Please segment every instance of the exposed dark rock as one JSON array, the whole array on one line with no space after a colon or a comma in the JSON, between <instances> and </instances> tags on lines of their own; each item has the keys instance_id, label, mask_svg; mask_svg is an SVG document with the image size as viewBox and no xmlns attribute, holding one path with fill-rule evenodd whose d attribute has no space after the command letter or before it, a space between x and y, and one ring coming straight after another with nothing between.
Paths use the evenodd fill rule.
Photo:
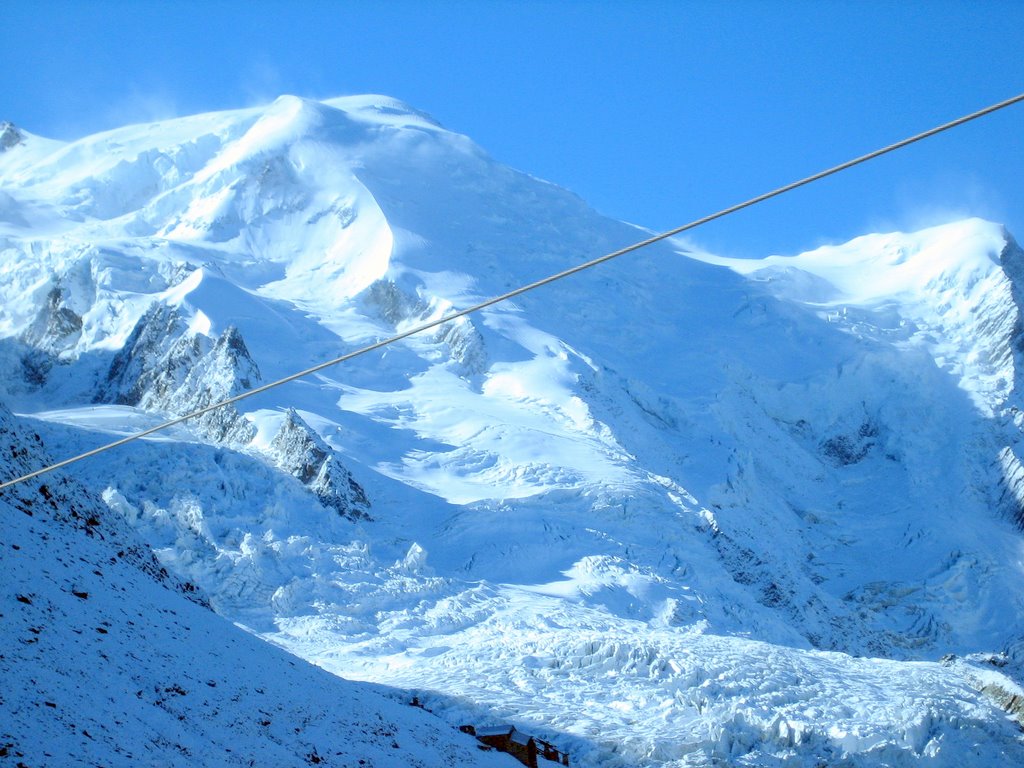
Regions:
<instances>
[{"instance_id":1,"label":"exposed dark rock","mask_svg":"<svg viewBox=\"0 0 1024 768\"><path fill-rule=\"evenodd\" d=\"M184 413L204 408L214 403L249 390L260 381L260 373L238 330L233 326L228 328L215 340L211 349L200 357L187 374L181 386L164 400L173 412ZM194 421L207 436L219 442L248 443L256 435L255 427L231 406L224 406L198 417ZM145 403L143 407L152 407Z\"/></svg>"},{"instance_id":2,"label":"exposed dark rock","mask_svg":"<svg viewBox=\"0 0 1024 768\"><path fill-rule=\"evenodd\" d=\"M424 323L437 316L435 308L418 296L403 290L392 281L382 279L374 282L365 292L363 300L368 309L396 329L403 323ZM462 368L463 372L469 374L481 373L487 366L487 355L483 338L473 323L466 316L448 322L435 328L432 335L428 337L438 348L438 356L446 356Z\"/></svg>"},{"instance_id":3,"label":"exposed dark rock","mask_svg":"<svg viewBox=\"0 0 1024 768\"><path fill-rule=\"evenodd\" d=\"M201 409L252 388L260 379L260 373L237 329L229 326L216 340L191 332L177 309L157 303L140 319L121 351L115 357L96 401L125 404L180 415ZM256 433L254 427L231 406L225 406L196 418L193 422L206 436L218 442L248 443Z\"/></svg>"},{"instance_id":4,"label":"exposed dark rock","mask_svg":"<svg viewBox=\"0 0 1024 768\"><path fill-rule=\"evenodd\" d=\"M14 124L8 121L0 121L0 152L5 151L15 146L24 142L24 137Z\"/></svg>"},{"instance_id":5,"label":"exposed dark rock","mask_svg":"<svg viewBox=\"0 0 1024 768\"><path fill-rule=\"evenodd\" d=\"M444 345L451 359L460 365L465 373L472 374L482 373L487 367L487 355L483 338L471 321L464 317L445 323L437 328L434 335L434 341Z\"/></svg>"},{"instance_id":6,"label":"exposed dark rock","mask_svg":"<svg viewBox=\"0 0 1024 768\"><path fill-rule=\"evenodd\" d=\"M191 332L177 309L157 303L142 317L113 361L97 401L119 403L179 415L196 411L250 389L260 382L260 373L239 331L229 326L216 340ZM368 518L369 503L363 490L330 449L292 409L271 445L271 457L278 467L296 477L315 494L321 503L349 519ZM219 443L248 444L255 435L255 427L232 406L224 406L196 417L190 423L209 439Z\"/></svg>"},{"instance_id":7,"label":"exposed dark rock","mask_svg":"<svg viewBox=\"0 0 1024 768\"><path fill-rule=\"evenodd\" d=\"M1024 466L1020 458L1023 450L1021 426L1024 422L1021 414L1024 413L1024 365L1024 251L1009 233L1004 230L1006 244L1000 254L1000 262L1010 282L1012 299L1013 319L1009 334L1009 343L1005 345L1008 355L1012 355L1013 386L1005 413L1006 419L1007 445L1002 448L995 463L995 469L998 474L998 492L997 507L1020 528L1024 531Z\"/></svg>"},{"instance_id":8,"label":"exposed dark rock","mask_svg":"<svg viewBox=\"0 0 1024 768\"><path fill-rule=\"evenodd\" d=\"M1009 447L1004 447L998 457L995 468L998 473L998 482L999 496L995 505L1021 529L1024 530L1024 467L1016 451Z\"/></svg>"},{"instance_id":9,"label":"exposed dark rock","mask_svg":"<svg viewBox=\"0 0 1024 768\"><path fill-rule=\"evenodd\" d=\"M155 304L139 320L123 347L114 357L103 388L96 398L97 402L110 402L129 405L139 405L146 393L152 391L165 394L178 386L200 355L195 336L186 340L187 326L177 310L164 304Z\"/></svg>"},{"instance_id":10,"label":"exposed dark rock","mask_svg":"<svg viewBox=\"0 0 1024 768\"><path fill-rule=\"evenodd\" d=\"M870 421L865 421L855 434L842 434L834 436L823 441L820 447L823 454L838 466L845 466L857 463L863 460L874 446L879 433L878 427Z\"/></svg>"},{"instance_id":11,"label":"exposed dark rock","mask_svg":"<svg viewBox=\"0 0 1024 768\"><path fill-rule=\"evenodd\" d=\"M51 356L39 350L31 349L20 357L22 378L26 382L34 387L42 386L45 382L54 362Z\"/></svg>"},{"instance_id":12,"label":"exposed dark rock","mask_svg":"<svg viewBox=\"0 0 1024 768\"><path fill-rule=\"evenodd\" d=\"M293 409L289 409L281 426L270 447L272 456L279 467L298 479L312 491L324 506L334 509L342 516L351 519L369 519L368 511L370 504L363 489L339 461L333 451Z\"/></svg>"},{"instance_id":13,"label":"exposed dark rock","mask_svg":"<svg viewBox=\"0 0 1024 768\"><path fill-rule=\"evenodd\" d=\"M373 309L384 320L393 326L414 317L423 317L430 307L423 300L400 289L392 280L380 279L371 284L365 293L364 300L369 308Z\"/></svg>"},{"instance_id":14,"label":"exposed dark rock","mask_svg":"<svg viewBox=\"0 0 1024 768\"><path fill-rule=\"evenodd\" d=\"M82 318L67 305L65 293L60 283L56 283L49 292L44 303L31 326L25 331L24 341L31 346L48 353L56 355L73 347L80 337L83 324Z\"/></svg>"}]
</instances>

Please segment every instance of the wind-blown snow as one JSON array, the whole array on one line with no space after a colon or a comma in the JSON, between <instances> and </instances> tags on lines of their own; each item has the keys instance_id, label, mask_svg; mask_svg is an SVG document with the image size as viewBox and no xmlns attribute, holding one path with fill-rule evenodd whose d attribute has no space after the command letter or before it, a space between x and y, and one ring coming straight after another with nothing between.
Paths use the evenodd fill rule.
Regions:
<instances>
[{"instance_id":1,"label":"wind-blown snow","mask_svg":"<svg viewBox=\"0 0 1024 768\"><path fill-rule=\"evenodd\" d=\"M970 220L920 232L873 235L801 255L744 262L688 253L677 244L661 244L239 404L225 420L179 429L74 467L75 479L133 526L171 572L200 586L218 613L339 675L409 688L452 724L510 722L557 743L580 765L997 765L1024 759L1020 729L1005 711L1023 671L1024 487L1018 378L1024 253L998 225ZM266 107L123 128L60 146L31 137L0 154L0 395L52 445L74 454L160 418L311 365L644 237L636 228L600 217L572 194L499 165L469 141L392 98L355 97L318 102L284 96Z\"/></svg>"}]
</instances>

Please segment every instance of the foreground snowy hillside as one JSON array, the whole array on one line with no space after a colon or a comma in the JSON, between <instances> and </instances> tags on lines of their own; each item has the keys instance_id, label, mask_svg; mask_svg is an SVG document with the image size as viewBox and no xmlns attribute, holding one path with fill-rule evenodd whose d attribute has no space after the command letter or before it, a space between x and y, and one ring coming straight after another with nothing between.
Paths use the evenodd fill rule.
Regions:
<instances>
[{"instance_id":1,"label":"foreground snowy hillside","mask_svg":"<svg viewBox=\"0 0 1024 768\"><path fill-rule=\"evenodd\" d=\"M5 681L0 696L0 765L306 766L315 764L396 766L509 765L509 761L480 753L472 740L419 709L409 707L404 693L343 681L275 649L212 613L191 584L179 582L165 572L123 519L71 479L52 477L3 492L0 503L4 531L0 570L0 675ZM0 407L0 431L5 449L0 463L6 476L27 471L31 459L47 455L37 435L20 426L7 410Z\"/></svg>"},{"instance_id":2,"label":"foreground snowy hillside","mask_svg":"<svg viewBox=\"0 0 1024 768\"><path fill-rule=\"evenodd\" d=\"M741 263L661 244L111 453L69 470L80 484L151 546L170 573L199 587L218 613L338 675L410 688L450 723L511 721L562 746L580 765L995 765L1024 760L1017 683L1024 673L1024 473L1019 375L1023 252L1000 227L974 219L918 233L871 236L802 256ZM19 131L0 156L0 397L65 456L285 375L642 238L639 229L602 218L564 190L507 169L420 113L382 96L319 102L283 97L266 107L132 126L61 145Z\"/></svg>"}]
</instances>

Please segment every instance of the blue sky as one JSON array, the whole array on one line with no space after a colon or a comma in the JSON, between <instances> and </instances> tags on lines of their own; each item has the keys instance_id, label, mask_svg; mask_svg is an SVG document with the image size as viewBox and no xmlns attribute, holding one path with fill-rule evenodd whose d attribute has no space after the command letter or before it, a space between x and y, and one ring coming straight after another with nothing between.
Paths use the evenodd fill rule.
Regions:
<instances>
[{"instance_id":1,"label":"blue sky","mask_svg":"<svg viewBox=\"0 0 1024 768\"><path fill-rule=\"evenodd\" d=\"M603 213L661 231L1024 90L1024 57L1020 52L1024 5L1020 0L977 2L518 2L151 2L6 0L0 32L0 116L43 136L71 138L128 122L262 103L284 93L318 97L373 92L399 97L473 139L504 163L572 189ZM697 231L692 239L723 255L753 256L794 252L871 231L914 228L969 214L1002 221L1024 241L1024 104Z\"/></svg>"}]
</instances>

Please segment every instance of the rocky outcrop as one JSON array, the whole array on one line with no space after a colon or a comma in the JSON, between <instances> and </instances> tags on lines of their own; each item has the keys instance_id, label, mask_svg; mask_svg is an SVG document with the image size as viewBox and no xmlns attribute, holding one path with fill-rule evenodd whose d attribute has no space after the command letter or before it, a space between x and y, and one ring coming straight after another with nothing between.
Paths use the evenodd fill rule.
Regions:
<instances>
[{"instance_id":1,"label":"rocky outcrop","mask_svg":"<svg viewBox=\"0 0 1024 768\"><path fill-rule=\"evenodd\" d=\"M180 415L196 411L250 389L260 382L260 373L239 331L230 326L214 339L191 331L178 309L157 303L138 322L121 351L115 356L97 401L123 404ZM269 449L269 458L274 465L300 480L322 504L349 519L368 519L369 502L364 491L332 451L294 410L289 410ZM189 422L207 439L220 443L247 445L257 433L255 427L230 404L204 414Z\"/></svg>"},{"instance_id":2,"label":"rocky outcrop","mask_svg":"<svg viewBox=\"0 0 1024 768\"><path fill-rule=\"evenodd\" d=\"M425 323L450 313L456 308L436 299L431 302L402 289L392 281L383 279L373 282L362 297L366 308L397 330L405 330L401 326L409 327ZM459 317L422 334L422 338L434 347L436 358L451 360L462 374L471 375L482 373L487 367L487 354L483 338L473 323L466 317Z\"/></svg>"},{"instance_id":3,"label":"rocky outcrop","mask_svg":"<svg viewBox=\"0 0 1024 768\"><path fill-rule=\"evenodd\" d=\"M1024 467L1020 458L1024 449L1024 319L1024 251L1009 233L1005 231L1006 244L999 256L1000 263L1008 280L1009 293L1013 300L1003 302L1006 307L1000 318L1000 335L1003 339L1002 368L1008 372L1009 388L1002 412L1002 418L1007 444L1001 448L995 464L998 474L997 485L999 493L996 507L1024 531Z\"/></svg>"},{"instance_id":4,"label":"rocky outcrop","mask_svg":"<svg viewBox=\"0 0 1024 768\"><path fill-rule=\"evenodd\" d=\"M260 373L238 330L233 326L227 328L214 342L212 348L198 359L186 376L182 386L166 400L174 411L182 413L201 409L250 389L260 381ZM231 406L225 406L198 417L195 421L207 436L219 442L248 443L255 434L255 428ZM143 407L152 407L159 402L155 399Z\"/></svg>"},{"instance_id":5,"label":"rocky outcrop","mask_svg":"<svg viewBox=\"0 0 1024 768\"><path fill-rule=\"evenodd\" d=\"M487 356L482 336L472 322L466 317L461 317L443 324L434 330L433 340L437 343L443 345L451 359L459 365L463 373L470 374L476 374L483 373L487 367Z\"/></svg>"},{"instance_id":6,"label":"rocky outcrop","mask_svg":"<svg viewBox=\"0 0 1024 768\"><path fill-rule=\"evenodd\" d=\"M45 353L56 356L73 348L80 338L84 320L68 305L66 293L58 281L50 290L34 321L24 333L23 340L31 346Z\"/></svg>"},{"instance_id":7,"label":"rocky outcrop","mask_svg":"<svg viewBox=\"0 0 1024 768\"><path fill-rule=\"evenodd\" d=\"M1009 447L1004 447L999 454L997 462L997 467L999 471L998 483L999 493L996 506L1006 517L1010 519L1020 528L1024 531L1024 466L1015 451Z\"/></svg>"},{"instance_id":8,"label":"rocky outcrop","mask_svg":"<svg viewBox=\"0 0 1024 768\"><path fill-rule=\"evenodd\" d=\"M856 432L848 434L836 434L822 441L819 447L821 452L826 459L835 466L846 466L858 463L865 458L876 444L879 433L878 426L868 419L859 426Z\"/></svg>"},{"instance_id":9,"label":"rocky outcrop","mask_svg":"<svg viewBox=\"0 0 1024 768\"><path fill-rule=\"evenodd\" d=\"M336 510L338 514L349 519L369 519L368 511L370 504L363 489L336 457L333 451L297 413L294 409L289 409L276 435L270 445L270 454L278 467L295 477L313 492L324 506Z\"/></svg>"},{"instance_id":10,"label":"rocky outcrop","mask_svg":"<svg viewBox=\"0 0 1024 768\"><path fill-rule=\"evenodd\" d=\"M121 351L115 356L97 401L124 404L181 415L198 410L252 388L260 379L260 373L237 329L229 326L216 340L190 331L177 309L157 303L140 319ZM218 442L247 444L255 434L255 428L230 405L197 417L193 422L206 437Z\"/></svg>"},{"instance_id":11,"label":"rocky outcrop","mask_svg":"<svg viewBox=\"0 0 1024 768\"><path fill-rule=\"evenodd\" d=\"M5 151L19 144L23 143L24 137L14 124L8 121L0 121L0 152Z\"/></svg>"},{"instance_id":12,"label":"rocky outcrop","mask_svg":"<svg viewBox=\"0 0 1024 768\"><path fill-rule=\"evenodd\" d=\"M121 350L115 355L107 375L107 379L97 397L96 401L133 405L138 405L149 391L166 392L183 379L186 371L196 362L196 344L182 341L187 331L185 322L174 308L161 304L156 304L138 321Z\"/></svg>"}]
</instances>

